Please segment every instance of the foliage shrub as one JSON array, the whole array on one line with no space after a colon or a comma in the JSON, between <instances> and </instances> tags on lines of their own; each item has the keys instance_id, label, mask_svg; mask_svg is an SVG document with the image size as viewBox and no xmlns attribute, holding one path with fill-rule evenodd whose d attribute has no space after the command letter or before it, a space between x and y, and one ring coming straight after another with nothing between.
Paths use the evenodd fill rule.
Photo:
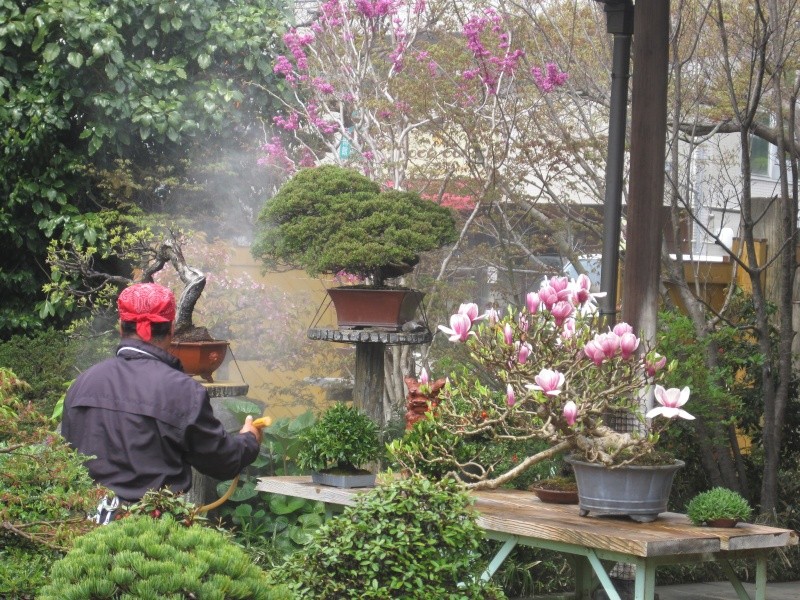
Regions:
<instances>
[{"instance_id":1,"label":"foliage shrub","mask_svg":"<svg viewBox=\"0 0 800 600\"><path fill-rule=\"evenodd\" d=\"M751 516L752 510L746 499L736 492L722 487L716 487L708 491L699 493L689 503L687 507L687 515L696 526L718 519L732 519L736 521L747 521Z\"/></svg>"},{"instance_id":2,"label":"foliage shrub","mask_svg":"<svg viewBox=\"0 0 800 600\"><path fill-rule=\"evenodd\" d=\"M86 519L86 514L94 509L105 490L95 486L83 464L85 458L75 452L53 431L54 423L35 409L32 403L23 401L20 394L27 386L9 370L0 367L0 519L4 523L0 533L0 597L29 598L42 583L51 564L70 547L76 537L94 528L94 524Z\"/></svg>"},{"instance_id":3,"label":"foliage shrub","mask_svg":"<svg viewBox=\"0 0 800 600\"><path fill-rule=\"evenodd\" d=\"M248 553L255 564L264 567L271 567L281 563L290 555L308 545L314 533L324 521L325 508L322 502L263 492L255 490L259 476L294 475L304 474L296 462L301 447L300 436L315 423L315 414L310 410L296 417L277 419L272 425L263 429L263 440L259 457L241 474L237 489L225 504L219 508L223 526L231 532L235 539ZM226 407L243 421L246 415L258 412L261 408L251 402L240 400L226 401ZM232 483L226 480L217 486L218 495L222 496Z\"/></svg>"},{"instance_id":4,"label":"foliage shrub","mask_svg":"<svg viewBox=\"0 0 800 600\"><path fill-rule=\"evenodd\" d=\"M0 366L11 369L22 379L29 383L29 387L20 394L23 399L34 401L41 412L50 414L57 401L65 391L68 382L75 378L78 373L77 369L88 365L80 364L81 355L77 342L64 332L52 329L48 329L29 335L16 335L5 341L0 343Z\"/></svg>"},{"instance_id":5,"label":"foliage shrub","mask_svg":"<svg viewBox=\"0 0 800 600\"><path fill-rule=\"evenodd\" d=\"M356 407L342 403L336 403L325 411L319 420L300 437L301 447L298 457L298 462L301 467L318 471L331 468L347 472L355 471L364 464L381 458L382 452L378 427L368 416Z\"/></svg>"},{"instance_id":6,"label":"foliage shrub","mask_svg":"<svg viewBox=\"0 0 800 600\"><path fill-rule=\"evenodd\" d=\"M486 584L477 579L485 566L479 556L479 546L484 534L477 524L469 497L452 478L437 483L416 475L377 487L357 497L355 506L345 508L343 513L321 526L307 550L292 556L274 576L291 587L300 599L328 600L339 599L382 599L399 598L424 600L471 599L498 599L506 597L492 584Z\"/></svg>"},{"instance_id":7,"label":"foliage shrub","mask_svg":"<svg viewBox=\"0 0 800 600\"><path fill-rule=\"evenodd\" d=\"M78 540L72 550L53 566L49 583L42 588L37 598L41 600L59 600L103 598L115 599L128 598L160 600L164 599L205 598L256 600L288 600L292 597L284 587L270 585L265 572L251 564L250 557L221 532L198 526L187 527L168 516L157 520L142 515L128 517L99 528Z\"/></svg>"}]
</instances>

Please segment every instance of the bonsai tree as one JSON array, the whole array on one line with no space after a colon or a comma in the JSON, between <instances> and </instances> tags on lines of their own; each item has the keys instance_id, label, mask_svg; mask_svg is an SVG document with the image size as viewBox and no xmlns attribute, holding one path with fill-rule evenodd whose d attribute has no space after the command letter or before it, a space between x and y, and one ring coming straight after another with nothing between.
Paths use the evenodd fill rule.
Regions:
<instances>
[{"instance_id":1,"label":"bonsai tree","mask_svg":"<svg viewBox=\"0 0 800 600\"><path fill-rule=\"evenodd\" d=\"M298 454L298 463L301 468L319 471L327 470L343 474L350 474L359 472L362 465L381 458L382 452L377 425L365 414L353 406L337 403L325 411L316 423L300 437L301 450Z\"/></svg>"},{"instance_id":2,"label":"bonsai tree","mask_svg":"<svg viewBox=\"0 0 800 600\"><path fill-rule=\"evenodd\" d=\"M438 248L456 240L455 220L450 210L409 191L382 190L378 184L352 170L329 165L302 170L284 185L273 198L266 203L260 214L252 254L270 269L303 268L311 275L345 272L358 277L376 287L382 286L386 280L410 272L417 263L421 252Z\"/></svg>"},{"instance_id":3,"label":"bonsai tree","mask_svg":"<svg viewBox=\"0 0 800 600\"><path fill-rule=\"evenodd\" d=\"M271 586L265 572L251 564L250 556L221 532L197 525L186 527L169 516L159 519L139 515L125 518L98 529L78 540L72 550L53 566L49 583L36 596L41 600L60 600L67 598L208 598L287 600L292 597L282 586Z\"/></svg>"},{"instance_id":4,"label":"bonsai tree","mask_svg":"<svg viewBox=\"0 0 800 600\"><path fill-rule=\"evenodd\" d=\"M687 507L687 514L690 520L696 525L706 524L718 520L731 520L735 522L746 521L751 517L752 510L746 499L735 491L721 487L716 487L708 491L697 494L689 503Z\"/></svg>"},{"instance_id":5,"label":"bonsai tree","mask_svg":"<svg viewBox=\"0 0 800 600\"><path fill-rule=\"evenodd\" d=\"M113 300L122 288L135 283L152 283L157 274L170 265L184 286L177 300L175 327L175 337L184 341L196 341L213 339L205 328L195 326L193 322L194 309L206 285L206 274L200 269L187 263L183 253L184 234L173 229L149 224L137 213L128 215L108 210L108 214L96 217L93 227L97 239L92 246L80 245L73 240L55 241L50 245L47 261L51 271L51 282L43 287L48 296L42 313L79 308L95 309L113 305Z\"/></svg>"}]
</instances>

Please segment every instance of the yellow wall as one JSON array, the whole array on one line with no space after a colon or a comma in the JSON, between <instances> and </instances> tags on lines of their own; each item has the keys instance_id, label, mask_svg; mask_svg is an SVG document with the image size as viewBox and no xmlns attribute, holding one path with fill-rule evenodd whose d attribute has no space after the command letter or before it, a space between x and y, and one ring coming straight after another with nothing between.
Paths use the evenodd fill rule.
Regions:
<instances>
[{"instance_id":1,"label":"yellow wall","mask_svg":"<svg viewBox=\"0 0 800 600\"><path fill-rule=\"evenodd\" d=\"M300 342L311 355L307 367L298 370L265 368L264 364L256 360L240 360L235 356L250 354L258 349L240 347L241 342L234 339L230 340L231 351L222 367L214 374L215 381L236 383L243 381L249 385L248 398L266 402L266 414L276 418L301 414L310 408L317 410L326 403L326 390L318 385L308 384L305 380L309 378L336 377L338 373L328 371L330 362L343 359L346 366L355 353L349 346L310 340L304 337ZM334 325L335 321L335 312L332 306L328 307L315 322L315 313L319 307L328 304L325 290L332 285L332 281L312 278L302 271L274 272L262 274L260 266L251 256L249 248L235 247L228 268L232 275L246 273L254 280L271 288L303 297L303 302L308 304L306 329L316 322L320 326ZM265 319L273 318L269 315L263 315ZM298 390L293 394L291 389Z\"/></svg>"}]
</instances>

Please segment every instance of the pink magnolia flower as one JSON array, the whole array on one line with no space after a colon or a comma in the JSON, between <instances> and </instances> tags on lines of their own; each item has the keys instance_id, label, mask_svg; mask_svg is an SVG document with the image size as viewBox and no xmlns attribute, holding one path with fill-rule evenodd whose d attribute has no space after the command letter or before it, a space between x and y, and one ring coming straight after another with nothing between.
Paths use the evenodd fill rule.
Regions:
<instances>
[{"instance_id":1,"label":"pink magnolia flower","mask_svg":"<svg viewBox=\"0 0 800 600\"><path fill-rule=\"evenodd\" d=\"M513 337L513 331L510 324L506 323L503 330L504 340L507 345L512 345L514 340Z\"/></svg>"},{"instance_id":2,"label":"pink magnolia flower","mask_svg":"<svg viewBox=\"0 0 800 600\"><path fill-rule=\"evenodd\" d=\"M620 348L620 338L612 332L600 334L595 336L594 340L601 349L607 358L613 357Z\"/></svg>"},{"instance_id":3,"label":"pink magnolia flower","mask_svg":"<svg viewBox=\"0 0 800 600\"><path fill-rule=\"evenodd\" d=\"M469 335L475 335L475 333L470 331L471 325L472 323L468 315L459 313L450 316L450 326L449 328L439 324L438 329L450 336L448 341L466 341Z\"/></svg>"},{"instance_id":4,"label":"pink magnolia flower","mask_svg":"<svg viewBox=\"0 0 800 600\"><path fill-rule=\"evenodd\" d=\"M479 307L474 303L464 303L460 305L457 313L467 315L469 318L471 323L475 321L480 319L479 314Z\"/></svg>"},{"instance_id":5,"label":"pink magnolia flower","mask_svg":"<svg viewBox=\"0 0 800 600\"><path fill-rule=\"evenodd\" d=\"M486 311L485 316L491 325L496 324L500 319L500 314L498 310L494 308L490 308Z\"/></svg>"},{"instance_id":6,"label":"pink magnolia flower","mask_svg":"<svg viewBox=\"0 0 800 600\"><path fill-rule=\"evenodd\" d=\"M646 418L651 418L660 415L670 419L677 417L694 421L695 417L681 408L689 400L690 390L688 386L681 389L675 388L666 389L660 385L655 385L655 398L661 406L652 409L646 413Z\"/></svg>"},{"instance_id":7,"label":"pink magnolia flower","mask_svg":"<svg viewBox=\"0 0 800 600\"><path fill-rule=\"evenodd\" d=\"M507 384L507 389L506 393L507 405L510 407L514 405L516 401L515 392L511 384Z\"/></svg>"},{"instance_id":8,"label":"pink magnolia flower","mask_svg":"<svg viewBox=\"0 0 800 600\"><path fill-rule=\"evenodd\" d=\"M518 317L518 325L519 329L523 332L528 332L530 325L530 323L526 315L521 313Z\"/></svg>"},{"instance_id":9,"label":"pink magnolia flower","mask_svg":"<svg viewBox=\"0 0 800 600\"><path fill-rule=\"evenodd\" d=\"M607 358L604 352L602 347L594 340L590 340L584 347L584 351L585 355L593 361L595 365L599 366Z\"/></svg>"},{"instance_id":10,"label":"pink magnolia flower","mask_svg":"<svg viewBox=\"0 0 800 600\"><path fill-rule=\"evenodd\" d=\"M554 276L549 279L548 285L552 288L558 293L560 297L564 294L561 294L569 291L569 280L567 277L559 276Z\"/></svg>"},{"instance_id":11,"label":"pink magnolia flower","mask_svg":"<svg viewBox=\"0 0 800 600\"><path fill-rule=\"evenodd\" d=\"M516 345L518 345L518 362L521 364L525 364L532 351L532 347L530 343L526 342L522 343L517 342Z\"/></svg>"},{"instance_id":12,"label":"pink magnolia flower","mask_svg":"<svg viewBox=\"0 0 800 600\"><path fill-rule=\"evenodd\" d=\"M624 322L620 322L614 326L613 331L616 335L620 337L626 333L633 333L633 329L632 326Z\"/></svg>"},{"instance_id":13,"label":"pink magnolia flower","mask_svg":"<svg viewBox=\"0 0 800 600\"><path fill-rule=\"evenodd\" d=\"M654 352L647 356L645 360L645 365L646 375L649 377L654 377L656 373L666 365L667 359L659 354Z\"/></svg>"},{"instance_id":14,"label":"pink magnolia flower","mask_svg":"<svg viewBox=\"0 0 800 600\"><path fill-rule=\"evenodd\" d=\"M621 353L623 359L629 359L637 349L640 343L640 339L636 335L631 332L623 333L619 338L619 345Z\"/></svg>"},{"instance_id":15,"label":"pink magnolia flower","mask_svg":"<svg viewBox=\"0 0 800 600\"><path fill-rule=\"evenodd\" d=\"M574 338L576 333L576 320L571 317L565 320L563 326L562 334L562 338L566 340Z\"/></svg>"},{"instance_id":16,"label":"pink magnolia flower","mask_svg":"<svg viewBox=\"0 0 800 600\"><path fill-rule=\"evenodd\" d=\"M565 378L563 374L555 370L546 369L542 369L538 375L534 379L536 383L533 385L530 384L526 385L529 389L541 391L546 395L551 396L555 396L561 393L560 389L565 382Z\"/></svg>"},{"instance_id":17,"label":"pink magnolia flower","mask_svg":"<svg viewBox=\"0 0 800 600\"><path fill-rule=\"evenodd\" d=\"M574 401L569 400L565 405L563 411L563 416L567 422L568 426L572 426L575 424L577 415L577 406Z\"/></svg>"},{"instance_id":18,"label":"pink magnolia flower","mask_svg":"<svg viewBox=\"0 0 800 600\"><path fill-rule=\"evenodd\" d=\"M531 292L526 295L526 303L529 313L534 314L538 311L541 301L538 293Z\"/></svg>"},{"instance_id":19,"label":"pink magnolia flower","mask_svg":"<svg viewBox=\"0 0 800 600\"><path fill-rule=\"evenodd\" d=\"M551 310L552 306L559 300L558 292L553 288L549 285L544 285L540 290L538 295L541 302L547 310Z\"/></svg>"},{"instance_id":20,"label":"pink magnolia flower","mask_svg":"<svg viewBox=\"0 0 800 600\"><path fill-rule=\"evenodd\" d=\"M573 305L569 302L565 300L560 300L552 306L551 311L556 323L556 325L560 327L568 317L572 316L574 309Z\"/></svg>"},{"instance_id":21,"label":"pink magnolia flower","mask_svg":"<svg viewBox=\"0 0 800 600\"><path fill-rule=\"evenodd\" d=\"M424 366L421 370L419 378L419 383L423 385L425 385L429 383L429 376Z\"/></svg>"}]
</instances>

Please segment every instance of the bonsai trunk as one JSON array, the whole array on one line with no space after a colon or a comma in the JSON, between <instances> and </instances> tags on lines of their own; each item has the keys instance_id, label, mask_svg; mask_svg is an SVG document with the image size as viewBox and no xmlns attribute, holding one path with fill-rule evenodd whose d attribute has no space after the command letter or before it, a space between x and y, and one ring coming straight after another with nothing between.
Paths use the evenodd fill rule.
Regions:
<instances>
[{"instance_id":1,"label":"bonsai trunk","mask_svg":"<svg viewBox=\"0 0 800 600\"><path fill-rule=\"evenodd\" d=\"M153 276L163 268L167 262L171 264L185 286L178 300L176 310L175 337L189 338L193 341L211 340L212 338L204 328L195 328L193 324L193 313L195 306L201 295L206 283L206 276L201 270L187 265L180 246L172 234L170 239L161 244L157 251L156 261L142 273L141 282L153 283ZM197 334L191 333L197 329Z\"/></svg>"}]
</instances>

